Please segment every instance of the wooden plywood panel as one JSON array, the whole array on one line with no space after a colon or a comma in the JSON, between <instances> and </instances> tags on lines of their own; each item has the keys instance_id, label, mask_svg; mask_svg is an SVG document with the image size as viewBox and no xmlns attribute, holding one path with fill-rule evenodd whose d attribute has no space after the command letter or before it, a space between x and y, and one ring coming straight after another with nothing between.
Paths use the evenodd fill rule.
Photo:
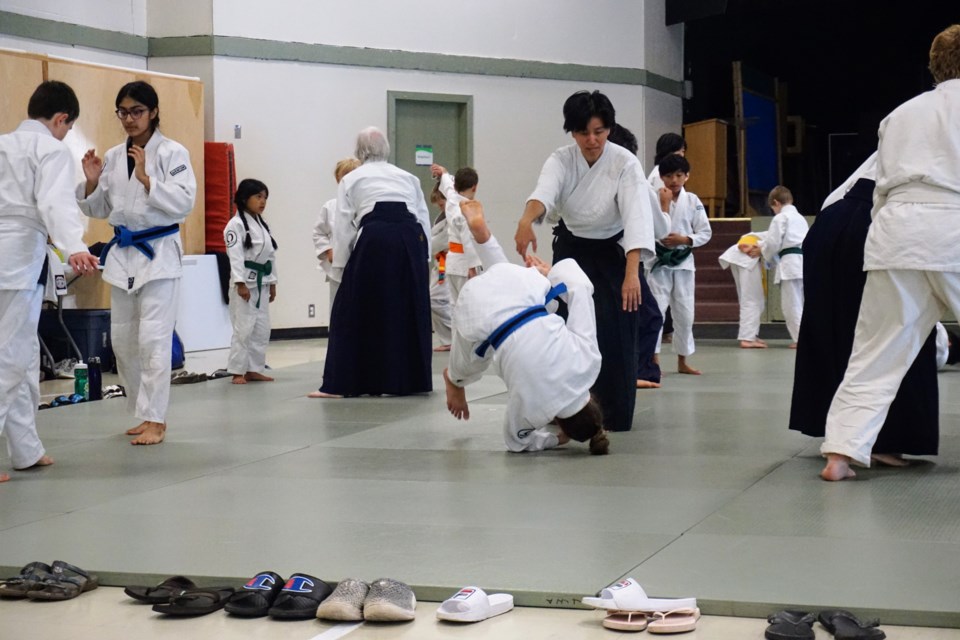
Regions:
<instances>
[{"instance_id":1,"label":"wooden plywood panel","mask_svg":"<svg viewBox=\"0 0 960 640\"><path fill-rule=\"evenodd\" d=\"M35 89L43 80L43 64L41 59L35 56L4 51L0 53L0 132L5 133L12 131L27 117L27 105L30 97Z\"/></svg>"}]
</instances>

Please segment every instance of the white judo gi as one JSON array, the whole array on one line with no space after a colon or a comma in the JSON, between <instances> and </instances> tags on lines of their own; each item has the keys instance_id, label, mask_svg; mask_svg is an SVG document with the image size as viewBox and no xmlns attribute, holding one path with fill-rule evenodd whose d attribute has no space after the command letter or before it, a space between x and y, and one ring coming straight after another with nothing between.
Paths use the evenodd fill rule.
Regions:
<instances>
[{"instance_id":1,"label":"white judo gi","mask_svg":"<svg viewBox=\"0 0 960 640\"><path fill-rule=\"evenodd\" d=\"M789 333L794 344L798 341L803 308L803 253L791 253L780 256L779 254L786 249L800 248L809 229L809 225L793 204L786 204L773 218L762 246L762 254L767 264L776 264L775 284L780 284L781 306Z\"/></svg>"},{"instance_id":2,"label":"white judo gi","mask_svg":"<svg viewBox=\"0 0 960 640\"><path fill-rule=\"evenodd\" d=\"M48 234L65 256L88 251L82 240L84 231L73 193L73 184L76 168L68 147L54 137L46 126L34 120L24 120L13 133L0 136L0 433L6 436L8 454L14 468L30 468L46 454L36 430L36 416L39 403L39 345L37 333L43 290L39 281L46 256Z\"/></svg>"},{"instance_id":3,"label":"white judo gi","mask_svg":"<svg viewBox=\"0 0 960 640\"><path fill-rule=\"evenodd\" d=\"M110 248L104 267L103 279L111 285L111 339L119 370L128 398L128 407L139 420L164 423L169 402L172 338L178 307L183 248L178 232L148 242L155 254L152 260L134 246ZM193 209L196 195L196 181L187 149L155 130L145 148L145 169L152 185L149 193L136 177L128 172L126 143L120 144L107 151L97 189L84 199L84 183L77 188L81 211L92 218L106 218L113 227L123 226L135 231L181 223Z\"/></svg>"},{"instance_id":4,"label":"white judo gi","mask_svg":"<svg viewBox=\"0 0 960 640\"><path fill-rule=\"evenodd\" d=\"M333 248L333 230L337 201L334 197L323 204L313 230L313 240L320 268L324 273L329 289L328 311L332 310L333 302L342 277L342 269L335 269L331 260L326 259L325 253Z\"/></svg>"},{"instance_id":5,"label":"white judo gi","mask_svg":"<svg viewBox=\"0 0 960 640\"><path fill-rule=\"evenodd\" d=\"M491 364L506 384L508 396L504 427L504 437L507 448L514 452L541 450L558 446L557 427L549 424L557 417L570 417L585 407L590 397L590 390L600 371L601 356L597 345L596 324L592 297L593 285L573 259L562 260L553 266L546 278L534 268L525 268L508 262L495 238L491 237L487 242L476 246L485 268L484 274L468 280L454 311L453 341L448 374L454 384L462 387L476 381ZM503 323L529 307L543 304L548 291L562 281L568 290L559 296L568 306L568 321L554 314L534 319L510 334L498 348L489 347L482 358L474 350Z\"/></svg>"},{"instance_id":6,"label":"white judo gi","mask_svg":"<svg viewBox=\"0 0 960 640\"><path fill-rule=\"evenodd\" d=\"M454 189L454 178L448 173L443 173L438 186L446 200L445 209L449 249L446 260L446 277L448 282L451 304L455 307L459 294L469 277L470 270L474 268L478 274L482 269L482 264L474 246L474 242L466 221L460 210L460 203L469 200Z\"/></svg>"},{"instance_id":7,"label":"white judo gi","mask_svg":"<svg viewBox=\"0 0 960 640\"><path fill-rule=\"evenodd\" d=\"M694 353L695 347L692 330L694 319L695 263L692 253L676 266L657 265L657 256L649 256L644 260L648 283L661 312L665 315L669 307L672 311L674 326L673 350L677 355L688 356ZM671 225L669 231L691 237L693 248L706 244L712 236L712 230L704 206L696 195L681 188L678 198L670 204L669 220ZM655 352L660 353L662 331ZM680 245L674 249L683 249L689 245Z\"/></svg>"},{"instance_id":8,"label":"white judo gi","mask_svg":"<svg viewBox=\"0 0 960 640\"><path fill-rule=\"evenodd\" d=\"M653 167L647 178L648 182L655 191L659 191L659 189L664 187L665 185L660 175L659 168L658 164Z\"/></svg>"},{"instance_id":9,"label":"white judo gi","mask_svg":"<svg viewBox=\"0 0 960 640\"><path fill-rule=\"evenodd\" d=\"M451 344L452 338L452 313L449 287L446 276L446 264L444 260L444 273L442 277L440 271L440 261L435 259L431 269L430 298L432 328L442 347ZM436 221L431 230L431 256L435 257L439 254L447 251L448 246L447 221L445 217Z\"/></svg>"},{"instance_id":10,"label":"white judo gi","mask_svg":"<svg viewBox=\"0 0 960 640\"><path fill-rule=\"evenodd\" d=\"M765 307L765 295L763 287L763 273L760 258L753 258L739 250L739 243L728 248L718 259L721 267L730 270L736 285L740 308L738 340L752 342L758 339L762 313ZM752 232L746 236L755 236L761 245L767 232Z\"/></svg>"},{"instance_id":11,"label":"white judo gi","mask_svg":"<svg viewBox=\"0 0 960 640\"><path fill-rule=\"evenodd\" d=\"M233 333L226 371L233 375L243 375L248 372L262 373L266 368L265 354L271 333L269 309L270 287L278 282L274 249L271 235L263 225L259 216L247 213L246 217L252 246L248 249L244 245L246 230L239 214L234 215L228 222L224 230L226 251L230 264L230 278L229 307ZM270 263L271 273L261 276L261 287L257 286L257 271L244 265L248 261L264 265ZM237 291L236 283L244 283L250 291L249 300L244 301Z\"/></svg>"},{"instance_id":12,"label":"white judo gi","mask_svg":"<svg viewBox=\"0 0 960 640\"><path fill-rule=\"evenodd\" d=\"M846 455L861 465L869 466L871 450L902 380L937 321L948 308L960 317L960 128L960 79L946 81L898 107L880 125L873 217L865 245L864 269L868 272L849 365L828 412L825 439L820 452Z\"/></svg>"}]
</instances>

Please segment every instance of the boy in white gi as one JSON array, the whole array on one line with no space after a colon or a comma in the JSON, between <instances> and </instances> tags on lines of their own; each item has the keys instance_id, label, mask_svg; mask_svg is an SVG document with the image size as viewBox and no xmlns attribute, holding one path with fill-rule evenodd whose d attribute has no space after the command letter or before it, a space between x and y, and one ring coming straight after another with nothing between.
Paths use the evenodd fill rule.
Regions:
<instances>
[{"instance_id":1,"label":"boy in white gi","mask_svg":"<svg viewBox=\"0 0 960 640\"><path fill-rule=\"evenodd\" d=\"M234 200L238 211L228 222L224 230L225 243L230 265L231 282L229 307L233 332L227 366L234 385L255 381L271 382L275 379L264 373L266 366L265 353L270 337L269 304L275 300L278 280L275 265L276 243L263 216L269 195L268 187L258 179L244 179L238 186Z\"/></svg>"},{"instance_id":2,"label":"boy in white gi","mask_svg":"<svg viewBox=\"0 0 960 640\"><path fill-rule=\"evenodd\" d=\"M846 372L830 406L821 453L828 458L820 477L831 482L855 476L851 464L869 467L871 451L904 376L933 327L947 309L960 316L960 127L960 25L952 25L935 37L930 50L930 68L936 87L904 103L883 120L880 126L872 220L865 245L864 268L868 273L856 326L853 348Z\"/></svg>"},{"instance_id":3,"label":"boy in white gi","mask_svg":"<svg viewBox=\"0 0 960 640\"><path fill-rule=\"evenodd\" d=\"M467 167L459 169L453 178L444 167L434 163L431 169L434 177L439 179L439 189L446 201L445 213L449 246L445 264L445 276L448 283L451 305L455 308L460 292L467 280L482 271L481 262L473 245L473 240L464 218L460 210L460 203L475 199L478 186L478 174L473 168Z\"/></svg>"},{"instance_id":4,"label":"boy in white gi","mask_svg":"<svg viewBox=\"0 0 960 640\"><path fill-rule=\"evenodd\" d=\"M683 186L689 177L690 164L682 155L672 154L663 159L659 166L661 177L665 185L659 192L661 210L669 215L671 223L670 233L656 242L656 255L645 260L650 288L663 314L672 309L674 328L673 348L678 357L678 373L700 375L700 371L689 365L686 358L695 352L692 329L694 317L695 266L692 250L707 243L713 235L703 204L696 195L686 191ZM661 350L658 341L657 354Z\"/></svg>"},{"instance_id":5,"label":"boy in white gi","mask_svg":"<svg viewBox=\"0 0 960 640\"><path fill-rule=\"evenodd\" d=\"M50 81L40 85L30 98L27 111L29 119L23 121L14 132L0 136L0 434L6 435L8 455L15 470L53 464L53 459L46 455L36 429L36 416L39 403L39 346L37 331L46 274L47 240L49 236L77 274L87 275L97 271L97 260L87 250L82 238L83 229L73 193L75 163L67 146L62 141L80 114L76 93L65 83ZM9 475L0 472L0 482L9 481Z\"/></svg>"},{"instance_id":6,"label":"boy in white gi","mask_svg":"<svg viewBox=\"0 0 960 640\"><path fill-rule=\"evenodd\" d=\"M336 198L332 198L322 205L318 218L314 226L313 235L313 240L319 265L324 272L329 288L328 311L332 310L333 303L342 275L342 270L333 269L333 228L337 202ZM350 157L338 161L335 167L334 176L338 185L344 176L360 166L360 162L356 158Z\"/></svg>"},{"instance_id":7,"label":"boy in white gi","mask_svg":"<svg viewBox=\"0 0 960 640\"><path fill-rule=\"evenodd\" d=\"M761 248L760 244L767 232L752 232L741 237L738 243L728 248L718 259L722 269L729 269L736 285L740 309L738 341L740 341L740 347L746 349L767 348L767 343L758 337L762 313L765 307L765 298L763 286L763 269L760 263Z\"/></svg>"},{"instance_id":8,"label":"boy in white gi","mask_svg":"<svg viewBox=\"0 0 960 640\"><path fill-rule=\"evenodd\" d=\"M565 444L571 439L583 442L589 440L591 454L607 454L609 445L603 426L602 412L589 391L601 369L592 296L593 287L586 275L572 259L561 260L551 268L531 253L525 258L528 268L509 263L496 239L492 236L483 217L483 207L477 200L463 203L462 208L484 266L484 273L466 283L454 314L453 343L449 368L444 371L448 410L459 419L470 419L464 386L478 380L491 363L508 388L508 399L503 433L507 448L512 452L537 451ZM548 312L544 306L558 296L569 306L567 320Z\"/></svg>"},{"instance_id":9,"label":"boy in white gi","mask_svg":"<svg viewBox=\"0 0 960 640\"><path fill-rule=\"evenodd\" d=\"M798 340L803 308L803 266L802 243L809 229L809 225L793 204L793 196L789 189L783 186L776 186L768 195L768 203L775 214L761 248L763 258L769 264L777 263L775 283L780 285L781 305L787 327L792 341L790 348L795 348Z\"/></svg>"},{"instance_id":10,"label":"boy in white gi","mask_svg":"<svg viewBox=\"0 0 960 640\"><path fill-rule=\"evenodd\" d=\"M128 137L126 141L108 150L102 160L92 148L83 156L82 163L86 181L77 187L81 210L90 217L107 218L116 235L100 254L104 281L111 284L111 337L120 375L126 388L129 408L142 423L126 431L135 445L160 444L165 437L172 359L172 339L178 306L183 250L178 226L193 209L196 195L196 182L188 151L180 144L162 135L159 129L159 98L151 85L141 80L123 85L115 100L116 112Z\"/></svg>"}]
</instances>

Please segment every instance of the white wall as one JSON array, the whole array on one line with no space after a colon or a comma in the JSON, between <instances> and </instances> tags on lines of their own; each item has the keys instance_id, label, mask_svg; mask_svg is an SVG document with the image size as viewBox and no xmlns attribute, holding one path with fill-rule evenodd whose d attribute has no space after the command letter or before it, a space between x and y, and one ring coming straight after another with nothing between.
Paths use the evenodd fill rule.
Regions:
<instances>
[{"instance_id":1,"label":"white wall","mask_svg":"<svg viewBox=\"0 0 960 640\"><path fill-rule=\"evenodd\" d=\"M165 37L203 35L213 34L212 0L145 0L147 16L147 35L151 37Z\"/></svg>"},{"instance_id":2,"label":"white wall","mask_svg":"<svg viewBox=\"0 0 960 640\"><path fill-rule=\"evenodd\" d=\"M432 0L364 0L312 2L301 0L213 0L214 34L286 41L476 56L624 67L643 67L644 0L450 0L443 2Z\"/></svg>"},{"instance_id":3,"label":"white wall","mask_svg":"<svg viewBox=\"0 0 960 640\"><path fill-rule=\"evenodd\" d=\"M0 0L0 10L39 18L143 36L146 35L146 0Z\"/></svg>"}]
</instances>

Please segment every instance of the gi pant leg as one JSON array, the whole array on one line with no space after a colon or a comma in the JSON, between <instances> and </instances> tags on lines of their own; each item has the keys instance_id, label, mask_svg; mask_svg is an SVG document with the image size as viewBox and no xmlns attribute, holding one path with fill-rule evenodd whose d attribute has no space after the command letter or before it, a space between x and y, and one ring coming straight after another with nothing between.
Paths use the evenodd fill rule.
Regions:
<instances>
[{"instance_id":1,"label":"gi pant leg","mask_svg":"<svg viewBox=\"0 0 960 640\"><path fill-rule=\"evenodd\" d=\"M689 356L695 352L695 347L692 329L694 318L695 271L682 269L678 269L673 272L673 285L669 305L673 315L674 325L673 350L679 356Z\"/></svg>"},{"instance_id":2,"label":"gi pant leg","mask_svg":"<svg viewBox=\"0 0 960 640\"><path fill-rule=\"evenodd\" d=\"M441 345L450 345L452 340L451 323L452 325L450 294L449 293L449 285L442 281L437 281L432 284L430 290L431 321L433 330Z\"/></svg>"},{"instance_id":3,"label":"gi pant leg","mask_svg":"<svg viewBox=\"0 0 960 640\"><path fill-rule=\"evenodd\" d=\"M651 292L657 304L662 316L666 315L667 311L670 307L670 302L673 290L673 270L662 267L655 270L652 270L647 278ZM655 353L659 354L661 350L662 336L662 327L658 334L655 349Z\"/></svg>"},{"instance_id":4,"label":"gi pant leg","mask_svg":"<svg viewBox=\"0 0 960 640\"><path fill-rule=\"evenodd\" d=\"M179 301L179 279L164 279L148 282L136 292L131 293L114 286L111 293L111 335L119 372L125 386L128 399L128 408L139 420L164 423L169 401L172 354L172 338Z\"/></svg>"},{"instance_id":5,"label":"gi pant leg","mask_svg":"<svg viewBox=\"0 0 960 640\"><path fill-rule=\"evenodd\" d=\"M39 345L37 330L44 289L38 285L34 290L0 290L0 374L0 434L6 435L8 453L14 468L20 469L30 467L46 454L36 430L36 418L39 402Z\"/></svg>"},{"instance_id":6,"label":"gi pant leg","mask_svg":"<svg viewBox=\"0 0 960 640\"><path fill-rule=\"evenodd\" d=\"M736 285L740 308L738 341L754 341L758 339L762 313L765 305L762 280L762 273L759 267L751 269L745 269L736 265L731 265L730 270Z\"/></svg>"},{"instance_id":7,"label":"gi pant leg","mask_svg":"<svg viewBox=\"0 0 960 640\"><path fill-rule=\"evenodd\" d=\"M448 281L450 302L452 309L456 306L457 301L459 297L460 292L467 281L469 277L449 274L445 275L447 283Z\"/></svg>"},{"instance_id":8,"label":"gi pant leg","mask_svg":"<svg viewBox=\"0 0 960 640\"><path fill-rule=\"evenodd\" d=\"M780 285L781 289L781 306L789 333L793 342L798 342L804 302L803 293L803 279L792 279L790 280L782 280Z\"/></svg>"},{"instance_id":9,"label":"gi pant leg","mask_svg":"<svg viewBox=\"0 0 960 640\"><path fill-rule=\"evenodd\" d=\"M960 273L904 270L868 271L856 329L853 348L844 378L834 397L827 416L825 440L820 452L842 454L865 466L869 466L872 449L903 379L937 321L948 307L956 313L960 310Z\"/></svg>"},{"instance_id":10,"label":"gi pant leg","mask_svg":"<svg viewBox=\"0 0 960 640\"><path fill-rule=\"evenodd\" d=\"M263 373L266 368L265 353L270 337L269 298L269 285L264 283L259 310L256 306L257 302L257 292L251 289L250 300L244 301L238 293L236 286L231 287L230 296L230 313L233 332L227 366L227 371L233 375L243 375L248 372Z\"/></svg>"}]
</instances>

